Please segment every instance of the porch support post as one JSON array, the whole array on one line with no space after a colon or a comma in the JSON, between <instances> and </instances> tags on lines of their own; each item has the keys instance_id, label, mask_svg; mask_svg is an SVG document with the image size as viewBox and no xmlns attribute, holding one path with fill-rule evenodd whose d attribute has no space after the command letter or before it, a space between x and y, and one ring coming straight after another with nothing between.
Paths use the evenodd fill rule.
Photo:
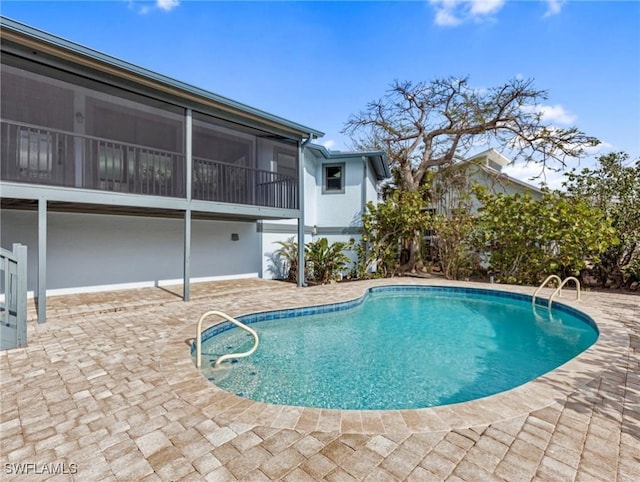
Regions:
<instances>
[{"instance_id":1,"label":"porch support post","mask_svg":"<svg viewBox=\"0 0 640 482\"><path fill-rule=\"evenodd\" d=\"M184 260L183 297L183 301L189 301L190 295L190 275L191 241L191 209L190 207L185 211L184 218Z\"/></svg>"},{"instance_id":2,"label":"porch support post","mask_svg":"<svg viewBox=\"0 0 640 482\"><path fill-rule=\"evenodd\" d=\"M192 189L192 109L186 109L185 128L185 185L187 204L187 208L184 214L184 246L183 269L183 301L189 301L190 295L190 279L191 245L191 211Z\"/></svg>"},{"instance_id":3,"label":"porch support post","mask_svg":"<svg viewBox=\"0 0 640 482\"><path fill-rule=\"evenodd\" d=\"M298 144L299 174L299 203L298 232L298 261L297 282L297 286L301 287L305 286L305 258L304 254L305 242L305 203L304 180L305 164L304 159L305 147L311 140L312 138L311 133L308 138Z\"/></svg>"},{"instance_id":4,"label":"porch support post","mask_svg":"<svg viewBox=\"0 0 640 482\"><path fill-rule=\"evenodd\" d=\"M38 266L37 289L37 305L38 323L44 323L46 320L46 282L47 260L47 200L41 197L38 201Z\"/></svg>"}]
</instances>

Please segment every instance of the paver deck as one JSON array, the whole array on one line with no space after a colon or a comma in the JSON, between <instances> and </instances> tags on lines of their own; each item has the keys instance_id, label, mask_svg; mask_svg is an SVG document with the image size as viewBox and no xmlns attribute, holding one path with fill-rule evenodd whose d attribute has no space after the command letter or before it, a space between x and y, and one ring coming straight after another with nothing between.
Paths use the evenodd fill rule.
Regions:
<instances>
[{"instance_id":1,"label":"paver deck","mask_svg":"<svg viewBox=\"0 0 640 482\"><path fill-rule=\"evenodd\" d=\"M36 325L34 309L30 313L28 348L0 352L0 455L2 480L228 480L344 481L441 480L561 480L640 481L640 296L587 292L580 304L564 298L564 303L583 310L595 319L601 332L598 342L582 355L541 378L510 391L468 403L417 410L383 411L346 411L277 406L245 400L211 385L195 368L188 352L197 319L205 310L220 309L234 315L265 310L333 302L360 297L368 287L383 284L452 284L443 280L400 278L298 289L287 283L259 280L240 280L191 285L192 302L180 301L180 286L48 298L47 324ZM530 293L530 288L494 285L490 288ZM467 282L455 285L489 287Z\"/></svg>"}]
</instances>

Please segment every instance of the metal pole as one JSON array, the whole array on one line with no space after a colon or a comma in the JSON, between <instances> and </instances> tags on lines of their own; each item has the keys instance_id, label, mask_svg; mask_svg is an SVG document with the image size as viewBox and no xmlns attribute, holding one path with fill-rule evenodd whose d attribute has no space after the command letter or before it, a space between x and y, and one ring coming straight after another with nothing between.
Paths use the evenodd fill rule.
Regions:
<instances>
[{"instance_id":1,"label":"metal pole","mask_svg":"<svg viewBox=\"0 0 640 482\"><path fill-rule=\"evenodd\" d=\"M47 261L47 200L41 197L38 201L38 271L37 290L38 296L37 303L38 323L44 323L46 320L46 283Z\"/></svg>"},{"instance_id":2,"label":"metal pole","mask_svg":"<svg viewBox=\"0 0 640 482\"><path fill-rule=\"evenodd\" d=\"M190 295L190 275L191 241L191 210L192 188L192 109L186 109L185 128L185 181L186 197L188 206L184 214L184 247L183 270L183 301L189 301Z\"/></svg>"},{"instance_id":3,"label":"metal pole","mask_svg":"<svg viewBox=\"0 0 640 482\"><path fill-rule=\"evenodd\" d=\"M301 287L305 286L305 263L304 250L305 244L304 240L305 236L305 210L304 173L305 169L304 156L304 151L305 147L312 139L311 133L308 138L303 141L299 144L299 203L298 232L298 261L297 286Z\"/></svg>"}]
</instances>

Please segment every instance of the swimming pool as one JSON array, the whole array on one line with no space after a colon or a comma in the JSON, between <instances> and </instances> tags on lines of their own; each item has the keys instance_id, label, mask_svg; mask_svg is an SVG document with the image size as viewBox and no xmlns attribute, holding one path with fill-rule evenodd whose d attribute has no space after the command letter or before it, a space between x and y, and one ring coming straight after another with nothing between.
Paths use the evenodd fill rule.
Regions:
<instances>
[{"instance_id":1,"label":"swimming pool","mask_svg":"<svg viewBox=\"0 0 640 482\"><path fill-rule=\"evenodd\" d=\"M540 305L533 311L529 296L498 291L465 288L396 286L370 288L362 298L344 303L247 315L238 319L248 324L253 323L260 336L260 349L250 357L214 370L210 366L220 354L249 349L253 340L246 333L225 323L211 328L203 334L203 373L211 382L232 393L254 400L277 404L346 409L392 409L419 408L462 402L501 392L522 384L559 366L583 351L596 341L599 333L592 320L585 315L564 305L555 304L551 315Z\"/></svg>"}]
</instances>

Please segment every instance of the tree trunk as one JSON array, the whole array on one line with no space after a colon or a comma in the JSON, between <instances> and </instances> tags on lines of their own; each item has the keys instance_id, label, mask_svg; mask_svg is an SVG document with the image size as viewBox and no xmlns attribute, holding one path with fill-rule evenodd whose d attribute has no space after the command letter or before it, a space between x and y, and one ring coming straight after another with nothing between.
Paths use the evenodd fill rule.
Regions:
<instances>
[{"instance_id":1,"label":"tree trunk","mask_svg":"<svg viewBox=\"0 0 640 482\"><path fill-rule=\"evenodd\" d=\"M422 238L422 231L416 230L409 244L409 257L408 261L399 267L399 271L404 272L415 272L423 270L424 266L421 250Z\"/></svg>"}]
</instances>

